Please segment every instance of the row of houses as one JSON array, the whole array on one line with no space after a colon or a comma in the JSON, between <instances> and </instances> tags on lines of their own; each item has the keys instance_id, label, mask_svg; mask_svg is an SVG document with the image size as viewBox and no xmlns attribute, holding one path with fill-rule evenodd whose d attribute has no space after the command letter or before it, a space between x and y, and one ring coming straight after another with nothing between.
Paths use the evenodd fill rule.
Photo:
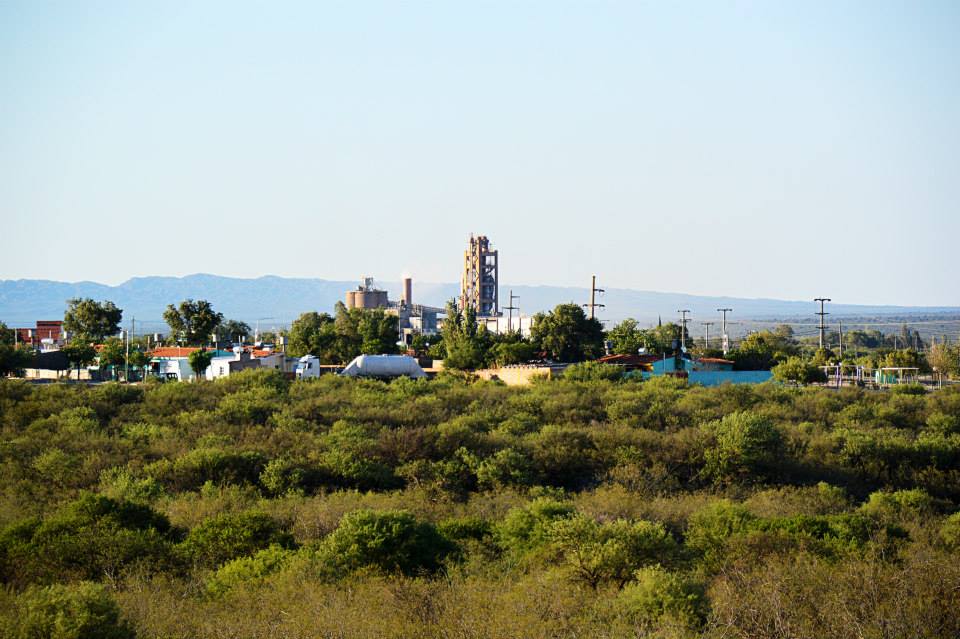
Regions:
<instances>
[{"instance_id":1,"label":"row of houses","mask_svg":"<svg viewBox=\"0 0 960 639\"><path fill-rule=\"evenodd\" d=\"M213 350L211 362L204 374L204 378L210 380L228 376L244 370L255 369L273 369L291 376L295 375L299 359L288 356L282 352L267 348L236 347L231 350ZM183 381L193 380L196 376L189 363L190 354L201 349L195 347L162 347L151 350L147 374L163 379Z\"/></svg>"},{"instance_id":2,"label":"row of houses","mask_svg":"<svg viewBox=\"0 0 960 639\"><path fill-rule=\"evenodd\" d=\"M258 368L277 370L292 377L296 372L299 360L268 348L237 347L231 350L214 350L210 366L205 370L203 378L212 380L244 370ZM57 349L39 350L30 367L24 371L25 377L35 379L57 379L64 377L93 381L104 381L120 378L125 372L123 367L109 367L96 364L82 368L78 371L72 368L64 353ZM160 347L148 352L150 358L148 364L141 369L135 367L129 371L131 380L152 376L165 380L192 381L196 376L189 363L190 354L200 349L196 347Z\"/></svg>"}]
</instances>

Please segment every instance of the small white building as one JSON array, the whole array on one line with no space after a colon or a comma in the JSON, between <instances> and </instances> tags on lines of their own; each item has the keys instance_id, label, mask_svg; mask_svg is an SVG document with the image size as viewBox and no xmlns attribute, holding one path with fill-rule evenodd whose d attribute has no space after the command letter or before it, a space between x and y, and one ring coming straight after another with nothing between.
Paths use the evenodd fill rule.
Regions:
<instances>
[{"instance_id":1,"label":"small white building","mask_svg":"<svg viewBox=\"0 0 960 639\"><path fill-rule=\"evenodd\" d=\"M191 347L159 347L150 352L151 358L149 369L150 374L165 380L187 381L194 379L194 373L190 367L188 358L191 353L200 349Z\"/></svg>"},{"instance_id":2,"label":"small white building","mask_svg":"<svg viewBox=\"0 0 960 639\"><path fill-rule=\"evenodd\" d=\"M153 375L162 379L182 381L194 380L195 376L189 362L189 355L201 349L197 347L178 347L159 347L150 351L151 359L149 366L149 374ZM213 360L224 359L229 359L234 356L228 351L212 350ZM209 367L205 374L206 379L211 379Z\"/></svg>"}]
</instances>

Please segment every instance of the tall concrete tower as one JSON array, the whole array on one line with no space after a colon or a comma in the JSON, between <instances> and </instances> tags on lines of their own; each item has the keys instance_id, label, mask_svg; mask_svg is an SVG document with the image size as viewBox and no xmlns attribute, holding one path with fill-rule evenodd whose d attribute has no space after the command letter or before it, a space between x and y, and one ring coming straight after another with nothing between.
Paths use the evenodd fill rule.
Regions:
<instances>
[{"instance_id":1,"label":"tall concrete tower","mask_svg":"<svg viewBox=\"0 0 960 639\"><path fill-rule=\"evenodd\" d=\"M464 264L461 282L460 307L462 311L473 307L478 317L500 317L498 293L499 280L498 263L498 251L490 249L490 243L486 236L475 236L471 234L468 247L464 254Z\"/></svg>"}]
</instances>

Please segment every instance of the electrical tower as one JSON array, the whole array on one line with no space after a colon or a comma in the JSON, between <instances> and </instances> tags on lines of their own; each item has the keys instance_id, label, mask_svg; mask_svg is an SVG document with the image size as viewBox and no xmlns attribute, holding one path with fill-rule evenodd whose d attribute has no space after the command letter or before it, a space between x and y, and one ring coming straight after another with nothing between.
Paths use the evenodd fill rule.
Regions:
<instances>
[{"instance_id":1,"label":"electrical tower","mask_svg":"<svg viewBox=\"0 0 960 639\"><path fill-rule=\"evenodd\" d=\"M692 311L688 309L684 309L676 311L681 314L681 349L685 351L685 343L686 325L690 320L685 316Z\"/></svg>"},{"instance_id":2,"label":"electrical tower","mask_svg":"<svg viewBox=\"0 0 960 639\"><path fill-rule=\"evenodd\" d=\"M729 347L729 340L727 332L726 323L726 316L727 312L731 312L734 310L731 308L718 308L717 311L722 313L722 331L721 335L722 343L722 349L724 354L726 355Z\"/></svg>"},{"instance_id":3,"label":"electrical tower","mask_svg":"<svg viewBox=\"0 0 960 639\"><path fill-rule=\"evenodd\" d=\"M589 304L583 304L584 307L590 309L590 319L595 319L595 308L605 308L605 304L597 303L595 301L595 293L604 293L605 290L596 287L596 275L592 275L592 279L590 296L590 300Z\"/></svg>"},{"instance_id":4,"label":"electrical tower","mask_svg":"<svg viewBox=\"0 0 960 639\"><path fill-rule=\"evenodd\" d=\"M825 339L825 331L826 327L824 323L824 316L830 313L824 311L824 303L832 301L830 298L814 298L814 302L819 302L820 306L820 311L816 314L820 317L819 324L819 348L823 350Z\"/></svg>"}]
</instances>

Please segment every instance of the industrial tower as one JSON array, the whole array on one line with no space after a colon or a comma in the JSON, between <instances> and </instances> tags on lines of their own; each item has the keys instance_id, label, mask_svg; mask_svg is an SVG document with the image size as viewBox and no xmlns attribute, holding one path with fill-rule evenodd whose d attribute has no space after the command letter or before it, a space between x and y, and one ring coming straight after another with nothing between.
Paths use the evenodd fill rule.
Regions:
<instances>
[{"instance_id":1,"label":"industrial tower","mask_svg":"<svg viewBox=\"0 0 960 639\"><path fill-rule=\"evenodd\" d=\"M498 262L498 251L490 249L490 243L486 236L475 236L471 234L468 247L464 254L464 264L461 282L460 307L462 311L472 307L478 317L500 317L498 294L499 279Z\"/></svg>"}]
</instances>

